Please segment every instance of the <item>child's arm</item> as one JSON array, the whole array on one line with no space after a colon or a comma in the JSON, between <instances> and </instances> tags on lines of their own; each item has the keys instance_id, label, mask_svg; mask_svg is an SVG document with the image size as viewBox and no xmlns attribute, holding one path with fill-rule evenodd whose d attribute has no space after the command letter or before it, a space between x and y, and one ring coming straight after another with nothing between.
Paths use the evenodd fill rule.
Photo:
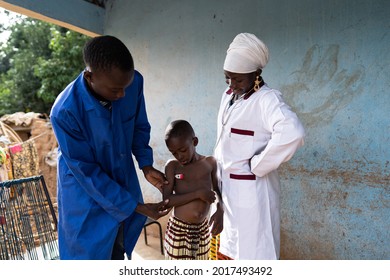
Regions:
<instances>
[{"instance_id":1,"label":"child's arm","mask_svg":"<svg viewBox=\"0 0 390 280\"><path fill-rule=\"evenodd\" d=\"M218 169L216 160L214 157L210 157L210 161L213 167L211 176L212 180L213 189L217 194L218 199L217 203L221 205L222 207L222 196L219 188L219 184L217 172Z\"/></svg>"},{"instance_id":2,"label":"child's arm","mask_svg":"<svg viewBox=\"0 0 390 280\"><path fill-rule=\"evenodd\" d=\"M211 175L212 179L213 189L217 194L218 198L216 208L217 206L216 212L210 217L209 224L212 225L211 234L215 235L219 234L223 229L223 205L222 196L218 184L219 186L217 171L218 169L216 159L213 157L209 157L210 162L212 165L212 173Z\"/></svg>"},{"instance_id":3,"label":"child's arm","mask_svg":"<svg viewBox=\"0 0 390 280\"><path fill-rule=\"evenodd\" d=\"M203 190L199 190L183 194L175 194L174 192L175 176L174 178L175 166L176 162L173 160L167 163L165 169L165 174L167 179L169 183L163 189L163 200L169 199L168 208L172 207L179 206L186 204L194 200L199 199L203 200L209 203L213 203L215 200L215 194L211 191Z\"/></svg>"}]
</instances>

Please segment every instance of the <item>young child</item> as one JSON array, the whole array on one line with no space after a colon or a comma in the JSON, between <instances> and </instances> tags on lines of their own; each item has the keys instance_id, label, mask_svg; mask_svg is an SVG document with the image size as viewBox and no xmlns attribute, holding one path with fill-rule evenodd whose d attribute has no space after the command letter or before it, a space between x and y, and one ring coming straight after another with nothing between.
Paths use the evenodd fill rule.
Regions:
<instances>
[{"instance_id":1,"label":"young child","mask_svg":"<svg viewBox=\"0 0 390 280\"><path fill-rule=\"evenodd\" d=\"M174 207L171 217L169 219L165 236L165 253L166 259L195 260L208 260L210 244L211 234L216 235L222 231L223 224L222 220L223 212L220 193L218 188L217 169L217 164L215 158L211 156L204 156L197 153L195 148L198 144L198 140L191 125L187 121L181 120L177 120L170 123L167 128L165 134L165 140L167 147L175 158L167 162L165 169L165 173L169 184L163 188L163 196L164 200L169 199L168 207ZM208 218L210 206L216 199L216 192L218 196L218 200L216 212L212 216L209 222ZM210 226L212 223L212 230L210 235Z\"/></svg>"}]
</instances>

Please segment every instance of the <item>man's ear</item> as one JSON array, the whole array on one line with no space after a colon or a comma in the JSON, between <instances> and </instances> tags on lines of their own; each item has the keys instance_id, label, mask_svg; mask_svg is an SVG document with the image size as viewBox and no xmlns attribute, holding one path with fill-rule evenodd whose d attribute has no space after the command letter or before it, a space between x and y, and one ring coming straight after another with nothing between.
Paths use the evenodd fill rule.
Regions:
<instances>
[{"instance_id":1,"label":"man's ear","mask_svg":"<svg viewBox=\"0 0 390 280\"><path fill-rule=\"evenodd\" d=\"M194 146L197 146L199 141L197 137L195 137L194 136L193 141Z\"/></svg>"},{"instance_id":2,"label":"man's ear","mask_svg":"<svg viewBox=\"0 0 390 280\"><path fill-rule=\"evenodd\" d=\"M91 83L92 76L92 72L90 72L90 71L86 69L83 73L83 77L89 82L87 83Z\"/></svg>"}]
</instances>

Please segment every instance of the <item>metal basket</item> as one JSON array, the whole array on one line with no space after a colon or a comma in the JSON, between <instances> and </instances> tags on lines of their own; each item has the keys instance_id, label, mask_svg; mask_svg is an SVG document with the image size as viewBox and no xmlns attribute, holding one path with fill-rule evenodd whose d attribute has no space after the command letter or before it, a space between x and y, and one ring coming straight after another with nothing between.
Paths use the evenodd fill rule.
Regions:
<instances>
[{"instance_id":1,"label":"metal basket","mask_svg":"<svg viewBox=\"0 0 390 280\"><path fill-rule=\"evenodd\" d=\"M43 175L0 182L0 260L35 260L42 259L51 260L59 258L59 254L57 238L57 218L43 177Z\"/></svg>"}]
</instances>

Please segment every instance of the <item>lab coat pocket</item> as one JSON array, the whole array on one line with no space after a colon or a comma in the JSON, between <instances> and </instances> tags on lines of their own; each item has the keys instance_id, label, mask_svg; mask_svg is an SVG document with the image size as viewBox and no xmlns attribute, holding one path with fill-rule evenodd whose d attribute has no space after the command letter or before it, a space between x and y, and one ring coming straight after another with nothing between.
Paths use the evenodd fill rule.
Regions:
<instances>
[{"instance_id":1,"label":"lab coat pocket","mask_svg":"<svg viewBox=\"0 0 390 280\"><path fill-rule=\"evenodd\" d=\"M253 208L256 203L257 196L256 187L256 179L254 179L248 177L253 176L255 177L255 175L251 174L253 175L244 175L242 176L246 176L249 178L243 179L236 179L233 177L230 178L231 194L233 198L234 196L234 204L241 208Z\"/></svg>"},{"instance_id":2,"label":"lab coat pocket","mask_svg":"<svg viewBox=\"0 0 390 280\"><path fill-rule=\"evenodd\" d=\"M253 154L254 132L255 131L235 128L231 128L230 135L230 147L232 154L240 158L247 158L245 159L251 158Z\"/></svg>"}]
</instances>

